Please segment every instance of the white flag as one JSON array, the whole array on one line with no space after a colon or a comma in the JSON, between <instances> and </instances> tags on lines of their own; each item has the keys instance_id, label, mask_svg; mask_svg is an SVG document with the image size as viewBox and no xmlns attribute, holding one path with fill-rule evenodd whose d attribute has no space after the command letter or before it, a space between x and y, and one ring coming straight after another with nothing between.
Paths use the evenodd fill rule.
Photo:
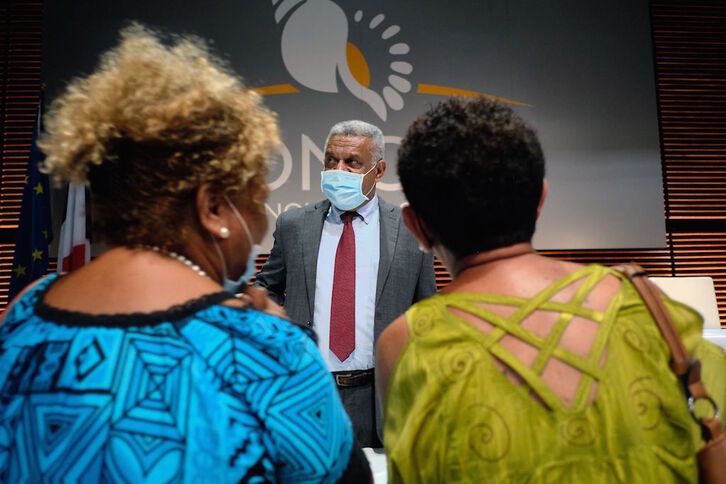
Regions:
<instances>
[{"instance_id":1,"label":"white flag","mask_svg":"<svg viewBox=\"0 0 726 484\"><path fill-rule=\"evenodd\" d=\"M85 186L71 183L68 189L68 198L65 219L61 227L58 251L57 273L63 273L70 272L83 266L90 261L90 244L86 236Z\"/></svg>"}]
</instances>

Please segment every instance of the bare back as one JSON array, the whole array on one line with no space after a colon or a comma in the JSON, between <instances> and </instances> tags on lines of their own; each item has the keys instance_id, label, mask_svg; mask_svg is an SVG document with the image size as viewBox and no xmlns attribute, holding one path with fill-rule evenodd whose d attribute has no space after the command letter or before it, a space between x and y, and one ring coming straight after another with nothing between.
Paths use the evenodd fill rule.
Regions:
<instances>
[{"instance_id":1,"label":"bare back","mask_svg":"<svg viewBox=\"0 0 726 484\"><path fill-rule=\"evenodd\" d=\"M528 342L522 337L510 333L499 335L498 347L529 369L537 369L538 378L552 391L566 408L572 405L580 387L582 370L552 355L552 350L559 348L585 359L590 355L597 337L599 325L595 322L579 315L566 315L558 311L539 309L528 314L519 324L524 331L546 341L547 352ZM441 290L442 294L464 293L487 294L525 299L531 299L555 283L582 269L583 265L546 258L535 253L467 269L461 272L452 284ZM550 302L567 304L575 302L585 309L600 312L605 312L620 288L620 282L616 277L609 275L590 287L583 287L588 279L580 278L562 288L550 298ZM379 391L384 395L396 361L409 337L408 322L404 314L379 339L377 360L381 374L378 379ZM492 333L497 327L478 311L472 312L449 306L448 312L486 334ZM503 318L511 318L515 312L522 310L518 305L477 303L484 311ZM520 373L493 354L496 365L514 386L525 383ZM593 401L597 393L597 382L593 383L587 399L588 403ZM602 351L599 363L603 367L607 358L607 348ZM547 407L545 403L535 392L531 392L532 399Z\"/></svg>"},{"instance_id":2,"label":"bare back","mask_svg":"<svg viewBox=\"0 0 726 484\"><path fill-rule=\"evenodd\" d=\"M533 254L516 260L505 261L484 274L477 274L476 268L466 271L453 283L441 291L445 294L453 292L495 294L530 299L556 282L581 269L583 265L551 259ZM598 332L598 324L581 316L569 317L564 325L556 323L563 317L561 312L537 309L520 322L521 327L545 340L551 341L558 347L585 358L590 355ZM551 298L551 302L570 303L584 296L581 307L604 313L620 287L620 281L615 276L607 276L593 287L583 288L587 278L580 278L563 288ZM558 358L548 357L540 374L541 379L561 400L568 408L573 403L582 375L581 371ZM538 348L511 334L506 334L499 340L499 345L528 367L536 365L543 356ZM456 308L447 308L451 313L468 322L485 333L491 333L496 326L479 316ZM515 306L482 303L483 308L508 319L519 308ZM512 383L519 385L523 383L521 376L501 360L494 356L496 364ZM588 403L595 399L597 388L596 382L588 398ZM608 354L604 351L599 364L604 365ZM542 404L540 399L533 393L534 398Z\"/></svg>"}]
</instances>

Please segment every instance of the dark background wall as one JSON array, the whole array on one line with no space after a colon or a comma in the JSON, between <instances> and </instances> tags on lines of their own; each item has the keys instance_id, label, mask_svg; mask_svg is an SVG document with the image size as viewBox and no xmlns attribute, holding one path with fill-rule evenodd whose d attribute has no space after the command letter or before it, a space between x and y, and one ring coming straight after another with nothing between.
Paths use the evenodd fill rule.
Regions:
<instances>
[{"instance_id":1,"label":"dark background wall","mask_svg":"<svg viewBox=\"0 0 726 484\"><path fill-rule=\"evenodd\" d=\"M664 207L667 247L654 249L564 250L544 251L547 255L570 260L611 264L634 261L644 266L652 275L671 276L705 275L714 278L722 321L726 322L726 5L716 0L653 1L650 6L652 26L663 176ZM35 114L39 103L43 14L43 1L5 0L0 7L0 309L5 306L24 176ZM436 269L440 285L450 280L440 264Z\"/></svg>"},{"instance_id":2,"label":"dark background wall","mask_svg":"<svg viewBox=\"0 0 726 484\"><path fill-rule=\"evenodd\" d=\"M406 201L396 177L398 141L414 118L444 97L430 92L431 84L448 91L471 90L510 100L513 109L536 128L545 156L549 192L533 243L537 249L645 248L666 247L654 70L648 0L583 1L579 0L458 0L444 4L436 0L290 0L285 2L216 0L213 8L198 0L59 0L45 2L41 77L47 83L46 100L50 102L73 76L94 71L100 54L118 43L118 31L132 19L166 32L193 34L213 42L213 47L251 87L261 89L283 83L297 92L265 96L265 104L278 113L283 143L282 157L270 169L271 192L265 207L271 227L282 211L319 201L323 145L330 126L341 119L356 118L378 125L386 137L386 172L376 191L390 203L400 204ZM347 46L354 45L359 53L358 62L347 56ZM261 243L266 250L272 246L271 232ZM345 77L348 72L358 72L361 82Z\"/></svg>"}]
</instances>

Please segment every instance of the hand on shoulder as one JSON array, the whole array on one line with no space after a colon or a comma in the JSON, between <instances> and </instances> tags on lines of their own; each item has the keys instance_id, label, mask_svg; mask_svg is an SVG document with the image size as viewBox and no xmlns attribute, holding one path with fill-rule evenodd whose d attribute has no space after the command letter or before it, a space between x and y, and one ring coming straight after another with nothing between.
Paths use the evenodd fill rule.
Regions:
<instances>
[{"instance_id":1,"label":"hand on shoulder","mask_svg":"<svg viewBox=\"0 0 726 484\"><path fill-rule=\"evenodd\" d=\"M250 306L260 311L285 319L289 319L289 318L283 308L270 299L266 290L260 287L251 286L246 288L240 299L245 306Z\"/></svg>"}]
</instances>

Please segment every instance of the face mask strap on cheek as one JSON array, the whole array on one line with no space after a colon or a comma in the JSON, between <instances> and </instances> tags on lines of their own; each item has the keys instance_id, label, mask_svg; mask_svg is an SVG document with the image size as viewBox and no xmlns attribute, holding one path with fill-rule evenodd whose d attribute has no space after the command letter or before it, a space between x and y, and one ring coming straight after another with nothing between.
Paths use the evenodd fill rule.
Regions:
<instances>
[{"instance_id":1,"label":"face mask strap on cheek","mask_svg":"<svg viewBox=\"0 0 726 484\"><path fill-rule=\"evenodd\" d=\"M372 170L376 168L377 165L380 160L378 161L372 165L371 169L369 169L366 173L362 174L363 177L367 176Z\"/></svg>"},{"instance_id":2,"label":"face mask strap on cheek","mask_svg":"<svg viewBox=\"0 0 726 484\"><path fill-rule=\"evenodd\" d=\"M375 169L378 163L377 161L368 172L365 173L361 179L361 193L362 191L362 186L364 179L364 177L374 169ZM375 186L375 182L364 196L368 199L368 196L372 191Z\"/></svg>"}]
</instances>

